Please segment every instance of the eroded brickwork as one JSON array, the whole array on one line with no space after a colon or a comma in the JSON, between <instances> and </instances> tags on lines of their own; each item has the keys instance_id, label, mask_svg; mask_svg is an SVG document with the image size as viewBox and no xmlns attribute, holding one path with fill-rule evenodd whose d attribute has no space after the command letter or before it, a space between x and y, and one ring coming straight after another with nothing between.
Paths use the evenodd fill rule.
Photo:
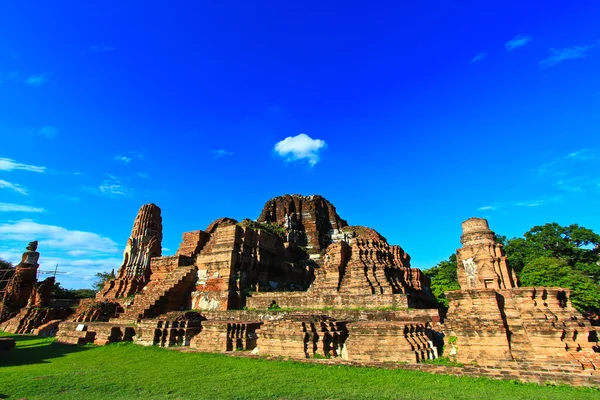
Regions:
<instances>
[{"instance_id":1,"label":"eroded brickwork","mask_svg":"<svg viewBox=\"0 0 600 400\"><path fill-rule=\"evenodd\" d=\"M486 219L472 218L462 222L463 233L461 237L462 248L457 250L458 278L461 289L509 289L517 286L517 280L515 274L509 267L501 244L496 243L495 233L490 230Z\"/></svg>"},{"instance_id":2,"label":"eroded brickwork","mask_svg":"<svg viewBox=\"0 0 600 400\"><path fill-rule=\"evenodd\" d=\"M519 379L540 382L545 379L588 385L600 383L597 332L570 306L568 290L557 288L519 288L502 250L485 220L471 219L463 223L462 248L458 250L460 291L447 293L450 305L447 319L442 322L429 294L429 281L420 270L411 268L409 255L400 246L391 246L381 234L371 228L351 226L341 219L332 205L320 196L286 196L268 201L257 222L220 218L205 229L185 233L175 256L150 257L143 284L132 297L105 296L103 303L83 302L73 320L60 325L59 340L68 343L106 343L128 339L144 345L189 346L192 350L291 357L302 360L327 359L326 363L354 363L360 365L389 365L393 363L408 368ZM452 359L473 365L464 368L424 366L418 363L438 357L444 348ZM107 293L130 293L114 283Z\"/></svg>"},{"instance_id":3,"label":"eroded brickwork","mask_svg":"<svg viewBox=\"0 0 600 400\"><path fill-rule=\"evenodd\" d=\"M481 365L501 366L510 363L541 369L552 366L571 373L586 371L597 373L600 368L600 349L598 345L598 333L583 316L572 307L569 299L570 293L569 289L538 287L517 288L514 274L506 262L501 246L495 243L495 234L488 228L487 221L473 218L463 222L462 249L457 250L458 274L462 290L447 293L449 304L448 317L444 323L443 329L447 336L455 338L449 345L449 354L465 364L475 362Z\"/></svg>"},{"instance_id":4,"label":"eroded brickwork","mask_svg":"<svg viewBox=\"0 0 600 400\"><path fill-rule=\"evenodd\" d=\"M21 262L15 267L11 278L4 289L3 295L0 299L0 322L14 317L22 308L26 307L37 282L37 271L39 266L38 262L40 255L37 251L38 241L33 241L27 246L27 250L23 253Z\"/></svg>"},{"instance_id":5,"label":"eroded brickwork","mask_svg":"<svg viewBox=\"0 0 600 400\"><path fill-rule=\"evenodd\" d=\"M116 279L107 282L105 286L97 295L97 301L103 301L109 299L128 297L140 292L148 282L151 274L150 264L152 257L160 257L162 253L162 220L160 208L154 204L150 203L141 207L135 219L131 233L124 250L122 264L118 271Z\"/></svg>"}]
</instances>

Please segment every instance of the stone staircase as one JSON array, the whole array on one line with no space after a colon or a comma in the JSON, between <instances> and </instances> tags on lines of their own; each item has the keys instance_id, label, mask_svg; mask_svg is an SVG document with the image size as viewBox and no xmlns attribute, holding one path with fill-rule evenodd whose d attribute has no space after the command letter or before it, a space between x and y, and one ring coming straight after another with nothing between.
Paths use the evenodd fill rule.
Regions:
<instances>
[{"instance_id":1,"label":"stone staircase","mask_svg":"<svg viewBox=\"0 0 600 400\"><path fill-rule=\"evenodd\" d=\"M404 332L404 337L411 347L415 354L417 363L426 360L432 360L438 358L438 352L436 347L434 347L432 339L428 336L432 336L431 330L426 325L413 323L405 325Z\"/></svg>"},{"instance_id":2,"label":"stone staircase","mask_svg":"<svg viewBox=\"0 0 600 400\"><path fill-rule=\"evenodd\" d=\"M191 289L194 283L196 277L197 267L195 265L178 267L155 285L148 285L144 292L136 295L131 305L125 309L123 314L119 315L119 319L126 320L136 321L140 319L152 317L168 311L178 310L180 307L185 306L185 301L187 294Z\"/></svg>"}]
</instances>

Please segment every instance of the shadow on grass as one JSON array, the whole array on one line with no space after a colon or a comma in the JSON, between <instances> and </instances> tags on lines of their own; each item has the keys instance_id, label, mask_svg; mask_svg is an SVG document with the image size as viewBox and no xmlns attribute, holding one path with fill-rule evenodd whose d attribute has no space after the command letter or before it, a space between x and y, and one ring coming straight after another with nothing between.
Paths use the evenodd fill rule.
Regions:
<instances>
[{"instance_id":1,"label":"shadow on grass","mask_svg":"<svg viewBox=\"0 0 600 400\"><path fill-rule=\"evenodd\" d=\"M40 337L31 335L23 335L11 334L3 332L0 332L0 338L10 338L15 339L16 342L19 343L30 341L36 341L40 342L39 341L44 338Z\"/></svg>"},{"instance_id":2,"label":"shadow on grass","mask_svg":"<svg viewBox=\"0 0 600 400\"><path fill-rule=\"evenodd\" d=\"M86 346L68 345L50 341L52 340L32 336L15 335L3 335L3 337L10 337L16 340L17 347L3 353L0 357L0 367L7 366L15 366L36 364L43 363L48 363L50 359L62 357L68 354L82 351L90 349L91 347Z\"/></svg>"}]
</instances>

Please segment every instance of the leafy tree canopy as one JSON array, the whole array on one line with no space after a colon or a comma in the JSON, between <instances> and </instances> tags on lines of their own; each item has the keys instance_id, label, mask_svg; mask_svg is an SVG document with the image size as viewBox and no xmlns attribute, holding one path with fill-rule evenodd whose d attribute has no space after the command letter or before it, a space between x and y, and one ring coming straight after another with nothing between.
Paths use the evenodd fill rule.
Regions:
<instances>
[{"instance_id":1,"label":"leafy tree canopy","mask_svg":"<svg viewBox=\"0 0 600 400\"><path fill-rule=\"evenodd\" d=\"M574 268L579 264L581 269L590 268L592 272L600 275L599 268L590 267L591 264L595 265L600 259L599 254L600 236L591 230L575 224L567 226L561 226L556 223L550 223L540 226L536 226L524 234L524 238L514 238L507 241L504 249L507 254L509 264L517 273L521 271L527 262L540 257L550 257L564 260L570 266Z\"/></svg>"},{"instance_id":2,"label":"leafy tree canopy","mask_svg":"<svg viewBox=\"0 0 600 400\"><path fill-rule=\"evenodd\" d=\"M431 284L430 286L432 293L440 305L446 308L448 307L448 301L444 293L448 291L459 290L460 288L457 277L457 263L456 254L451 254L448 260L442 261L432 268L423 272L431 279Z\"/></svg>"},{"instance_id":3,"label":"leafy tree canopy","mask_svg":"<svg viewBox=\"0 0 600 400\"><path fill-rule=\"evenodd\" d=\"M113 269L112 271L108 272L106 271L97 273L96 275L96 279L93 285L93 286L96 291L100 291L104 286L106 282L110 280L115 279L115 274Z\"/></svg>"},{"instance_id":4,"label":"leafy tree canopy","mask_svg":"<svg viewBox=\"0 0 600 400\"><path fill-rule=\"evenodd\" d=\"M3 269L9 269L13 267L13 264L10 262L0 258L0 270Z\"/></svg>"},{"instance_id":5,"label":"leafy tree canopy","mask_svg":"<svg viewBox=\"0 0 600 400\"><path fill-rule=\"evenodd\" d=\"M96 291L92 289L67 289L60 286L60 283L56 282L54 285L52 292L51 297L57 299L75 299L92 298L96 296Z\"/></svg>"}]
</instances>

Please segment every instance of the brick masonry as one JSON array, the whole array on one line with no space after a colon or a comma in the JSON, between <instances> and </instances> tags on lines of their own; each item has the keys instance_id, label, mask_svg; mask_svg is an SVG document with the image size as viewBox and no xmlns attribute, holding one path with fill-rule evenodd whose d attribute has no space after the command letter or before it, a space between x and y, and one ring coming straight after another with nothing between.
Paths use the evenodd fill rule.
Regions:
<instances>
[{"instance_id":1,"label":"brick masonry","mask_svg":"<svg viewBox=\"0 0 600 400\"><path fill-rule=\"evenodd\" d=\"M134 296L118 297L114 293L128 293L133 285L125 278L111 282L94 302L83 302L71 320L60 324L59 340L68 343L105 343L128 339L144 345L187 348L199 351L280 356L328 363L383 366L392 363L398 368L539 382L552 382L588 385L600 383L597 332L570 306L568 290L557 288L519 288L502 250L485 220L471 219L463 223L462 248L458 250L460 291L447 293L451 307L443 322L429 295L427 276L410 266L410 257L401 247L391 245L374 229L350 226L338 216L334 206L320 196L287 195L269 200L256 222L221 218L210 224L208 229L183 233L180 248L174 256L150 257L143 287L137 287ZM432 366L422 362L442 355L468 366L460 367Z\"/></svg>"}]
</instances>

